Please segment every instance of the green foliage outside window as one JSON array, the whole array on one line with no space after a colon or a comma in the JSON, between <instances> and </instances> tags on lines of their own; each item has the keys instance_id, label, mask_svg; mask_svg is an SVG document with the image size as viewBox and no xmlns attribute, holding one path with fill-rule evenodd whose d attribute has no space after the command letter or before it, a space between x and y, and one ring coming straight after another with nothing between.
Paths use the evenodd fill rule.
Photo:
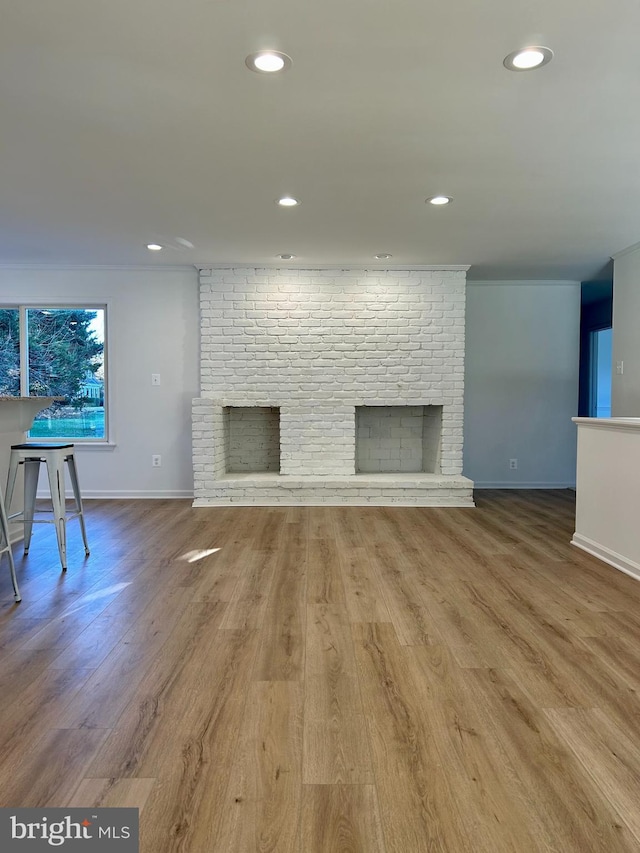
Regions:
<instances>
[{"instance_id":1,"label":"green foliage outside window","mask_svg":"<svg viewBox=\"0 0 640 853\"><path fill-rule=\"evenodd\" d=\"M19 328L19 314L18 309L0 309L0 396L15 396L20 395L20 351Z\"/></svg>"}]
</instances>

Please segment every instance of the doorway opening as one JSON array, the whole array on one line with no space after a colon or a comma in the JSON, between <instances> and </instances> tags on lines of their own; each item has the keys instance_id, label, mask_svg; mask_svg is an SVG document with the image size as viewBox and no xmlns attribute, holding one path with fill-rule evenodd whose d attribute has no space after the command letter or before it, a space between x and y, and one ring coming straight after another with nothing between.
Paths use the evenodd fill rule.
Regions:
<instances>
[{"instance_id":1,"label":"doorway opening","mask_svg":"<svg viewBox=\"0 0 640 853\"><path fill-rule=\"evenodd\" d=\"M611 417L612 355L612 332L613 284L609 281L582 283L581 294L579 397L578 415L582 417Z\"/></svg>"},{"instance_id":2,"label":"doorway opening","mask_svg":"<svg viewBox=\"0 0 640 853\"><path fill-rule=\"evenodd\" d=\"M591 331L591 357L590 361L591 377L590 412L590 417L603 418L611 417L612 353L612 327Z\"/></svg>"}]
</instances>

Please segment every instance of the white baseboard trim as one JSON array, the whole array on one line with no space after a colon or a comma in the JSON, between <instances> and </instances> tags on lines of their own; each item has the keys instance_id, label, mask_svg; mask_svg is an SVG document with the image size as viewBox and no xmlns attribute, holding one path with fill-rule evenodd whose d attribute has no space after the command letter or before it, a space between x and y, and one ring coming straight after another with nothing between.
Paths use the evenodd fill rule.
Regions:
<instances>
[{"instance_id":1,"label":"white baseboard trim","mask_svg":"<svg viewBox=\"0 0 640 853\"><path fill-rule=\"evenodd\" d=\"M98 499L102 500L115 499L189 499L193 500L194 495L192 490L143 491L142 490L124 491L108 491L88 490L82 489L82 500ZM38 499L46 500L50 498L50 494L48 490L44 490L37 494ZM68 500L73 500L73 494L70 492L65 495Z\"/></svg>"},{"instance_id":2,"label":"white baseboard trim","mask_svg":"<svg viewBox=\"0 0 640 853\"><path fill-rule=\"evenodd\" d=\"M635 579L640 581L640 564L639 564L596 542L578 533L574 533L571 544L592 555L598 558Z\"/></svg>"},{"instance_id":3,"label":"white baseboard trim","mask_svg":"<svg viewBox=\"0 0 640 853\"><path fill-rule=\"evenodd\" d=\"M512 481L490 481L486 482L480 481L474 481L474 489L575 489L576 484L575 481L571 482L519 482L515 483Z\"/></svg>"}]
</instances>

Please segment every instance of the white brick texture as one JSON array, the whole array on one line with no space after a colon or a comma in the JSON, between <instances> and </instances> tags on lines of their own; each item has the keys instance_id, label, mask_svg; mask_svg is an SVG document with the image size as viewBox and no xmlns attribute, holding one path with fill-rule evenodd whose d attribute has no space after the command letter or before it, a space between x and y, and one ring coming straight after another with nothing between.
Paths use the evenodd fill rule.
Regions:
<instances>
[{"instance_id":1,"label":"white brick texture","mask_svg":"<svg viewBox=\"0 0 640 853\"><path fill-rule=\"evenodd\" d=\"M462 481L465 278L464 271L283 270L248 268L201 270L200 281L201 333L201 397L194 401L193 441L196 501L221 500L230 472L278 472L277 459L260 442L273 449L274 421L271 417L270 438L255 437L255 451L232 450L232 432L223 412L231 407L279 410L279 480L268 499L273 502L287 477L356 477L356 407L414 407L415 412L427 412L415 443L397 434L399 476L406 471L434 471L444 483L447 476ZM360 471L381 471L392 477L393 463L383 464L381 459L363 462L369 451L359 451Z\"/></svg>"}]
</instances>

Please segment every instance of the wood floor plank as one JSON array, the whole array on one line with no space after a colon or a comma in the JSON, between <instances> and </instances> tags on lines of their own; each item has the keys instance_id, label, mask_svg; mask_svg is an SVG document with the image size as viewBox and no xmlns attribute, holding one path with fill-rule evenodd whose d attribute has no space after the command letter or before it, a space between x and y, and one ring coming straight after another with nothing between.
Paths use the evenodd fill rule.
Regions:
<instances>
[{"instance_id":1,"label":"wood floor plank","mask_svg":"<svg viewBox=\"0 0 640 853\"><path fill-rule=\"evenodd\" d=\"M5 762L18 761L25 743L30 743L40 735L44 729L55 728L59 717L74 700L80 696L93 670L71 669L47 669L40 673L17 697L13 703L3 709L0 733L0 751Z\"/></svg>"},{"instance_id":2,"label":"wood floor plank","mask_svg":"<svg viewBox=\"0 0 640 853\"><path fill-rule=\"evenodd\" d=\"M97 776L125 777L139 775L141 765L151 768L143 775L156 776L153 768L154 746L161 744L164 738L171 740L171 731L184 722L184 716L192 712L194 686L200 683L203 673L203 656L209 668L215 660L222 673L229 654L229 645L218 630L224 611L223 603L194 602L186 607L180 619L162 647L161 653L141 676L136 690L118 717L112 720L113 730L104 747L91 765L90 775ZM235 635L231 635L232 647L235 651ZM161 761L165 759L161 749L157 746Z\"/></svg>"},{"instance_id":3,"label":"wood floor plank","mask_svg":"<svg viewBox=\"0 0 640 853\"><path fill-rule=\"evenodd\" d=\"M440 642L441 638L436 623L427 607L423 604L417 590L417 583L411 569L411 563L389 543L377 543L369 554L369 558L380 580L385 600L386 606L399 639L403 645L426 645Z\"/></svg>"},{"instance_id":4,"label":"wood floor plank","mask_svg":"<svg viewBox=\"0 0 640 853\"><path fill-rule=\"evenodd\" d=\"M263 641L260 646L254 672L254 680L261 681L299 680L303 677L304 655L304 640L306 617L306 590L308 561L307 548L307 520L286 524L273 578L262 629Z\"/></svg>"},{"instance_id":5,"label":"wood floor plank","mask_svg":"<svg viewBox=\"0 0 640 853\"><path fill-rule=\"evenodd\" d=\"M240 725L245 710L258 638L258 632L228 629L221 632L219 653L203 662L199 678L191 683L191 690L179 690L180 702L173 705L171 716L165 715L137 766L136 775L142 777L156 776L160 784L155 786L145 806L145 820L141 828L141 845L144 851L173 851L212 850L215 826L229 781L232 764L240 743Z\"/></svg>"},{"instance_id":6,"label":"wood floor plank","mask_svg":"<svg viewBox=\"0 0 640 853\"><path fill-rule=\"evenodd\" d=\"M229 773L229 785L213 816L213 824L207 849L215 853L230 851L277 851L281 853L297 853L302 849L299 844L299 829L301 798L303 688L298 682L253 682L249 689L243 724L244 736L239 740Z\"/></svg>"},{"instance_id":7,"label":"wood floor plank","mask_svg":"<svg viewBox=\"0 0 640 853\"><path fill-rule=\"evenodd\" d=\"M96 669L84 685L83 693L73 705L61 713L56 726L66 728L107 728L113 726L124 708L135 694L139 683L160 653L172 630L187 605L188 590L171 590L164 593L147 609L121 642Z\"/></svg>"},{"instance_id":8,"label":"wood floor plank","mask_svg":"<svg viewBox=\"0 0 640 853\"><path fill-rule=\"evenodd\" d=\"M367 550L363 547L352 547L345 545L341 545L338 538L338 556L345 593L347 610L351 622L390 622L391 618L385 600L381 582L370 561Z\"/></svg>"},{"instance_id":9,"label":"wood floor plank","mask_svg":"<svg viewBox=\"0 0 640 853\"><path fill-rule=\"evenodd\" d=\"M367 531L363 530L362 519L363 518L361 508L353 507L341 507L343 508L333 509L331 513L336 537L338 542L347 547L361 547L365 546L367 539Z\"/></svg>"},{"instance_id":10,"label":"wood floor plank","mask_svg":"<svg viewBox=\"0 0 640 853\"><path fill-rule=\"evenodd\" d=\"M611 722L608 716L598 709L588 710L578 709L546 710L545 715L555 733L573 753L635 838L640 850L640 811L637 806L640 799L640 751L637 740L638 730L633 731L631 738Z\"/></svg>"},{"instance_id":11,"label":"wood floor plank","mask_svg":"<svg viewBox=\"0 0 640 853\"><path fill-rule=\"evenodd\" d=\"M113 584L108 587L99 591L94 595L85 595L60 614L60 616L48 622L49 623L23 644L26 649L40 649L55 648L64 649L100 615L113 603L121 598L125 598L127 584Z\"/></svg>"},{"instance_id":12,"label":"wood floor plank","mask_svg":"<svg viewBox=\"0 0 640 853\"><path fill-rule=\"evenodd\" d=\"M177 597L180 585L177 579L159 587L155 568L147 567L133 578L121 595L119 595L82 630L77 633L67 632L68 644L61 649L56 649L57 655L50 665L55 668L64 668L72 666L97 668L125 637L135 623L142 617L145 610L157 606L161 607L162 598L173 588Z\"/></svg>"},{"instance_id":13,"label":"wood floor plank","mask_svg":"<svg viewBox=\"0 0 640 853\"><path fill-rule=\"evenodd\" d=\"M113 560L98 555L78 569L69 569L66 573L62 573L58 564L32 573L28 570L26 584L22 578L22 571L17 572L23 598L19 611L21 618L41 618L45 616L49 620L60 615L85 598L89 600L98 599L104 590L115 587L119 584L130 584L139 572L143 571L146 562L129 558Z\"/></svg>"},{"instance_id":14,"label":"wood floor plank","mask_svg":"<svg viewBox=\"0 0 640 853\"><path fill-rule=\"evenodd\" d=\"M81 730L46 729L39 738L29 744L22 744L22 749L14 752L10 758L3 762L3 776L0 782L0 806L5 807L60 807L64 805L77 787L79 778L83 778L88 765L108 734L108 730L94 728Z\"/></svg>"},{"instance_id":15,"label":"wood floor plank","mask_svg":"<svg viewBox=\"0 0 640 853\"><path fill-rule=\"evenodd\" d=\"M556 624L542 613L519 609L513 605L508 612L503 605L495 604L497 610L501 609L514 626L520 639L520 643L514 643L510 664L502 672L509 672L518 685L537 707L608 707L611 714L620 720L635 721L640 719L640 706L637 702L635 691L618 667L594 653L587 645L591 640L572 635L568 624Z\"/></svg>"},{"instance_id":16,"label":"wood floor plank","mask_svg":"<svg viewBox=\"0 0 640 853\"><path fill-rule=\"evenodd\" d=\"M306 598L309 603L317 604L340 603L344 608L345 592L341 567L339 546L333 537L323 538L317 536L309 539L307 561L308 571L307 575Z\"/></svg>"},{"instance_id":17,"label":"wood floor plank","mask_svg":"<svg viewBox=\"0 0 640 853\"><path fill-rule=\"evenodd\" d=\"M508 677L493 670L469 670L465 684L469 699L475 702L489 731L493 727L495 749L503 753L503 761L511 767L513 789L523 805L528 801L536 802L536 809L528 812L531 830L546 848L557 850L595 850L630 853L637 849L636 841L617 813L586 774L568 746L557 737L542 712L534 706Z\"/></svg>"},{"instance_id":18,"label":"wood floor plank","mask_svg":"<svg viewBox=\"0 0 640 853\"><path fill-rule=\"evenodd\" d=\"M504 664L504 657L496 646L491 632L476 623L472 612L452 582L446 580L423 577L414 586L417 599L427 610L437 629L441 643L451 650L460 666L465 667L499 666Z\"/></svg>"},{"instance_id":19,"label":"wood floor plank","mask_svg":"<svg viewBox=\"0 0 640 853\"><path fill-rule=\"evenodd\" d=\"M142 813L147 800L158 780L154 779L144 779L84 778L74 792L63 805L68 808L88 807L99 808L109 808L118 807L137 808Z\"/></svg>"},{"instance_id":20,"label":"wood floor plank","mask_svg":"<svg viewBox=\"0 0 640 853\"><path fill-rule=\"evenodd\" d=\"M378 807L375 785L305 785L303 791L300 843L297 850L309 853L385 853L386 849L384 842Z\"/></svg>"},{"instance_id":21,"label":"wood floor plank","mask_svg":"<svg viewBox=\"0 0 640 853\"><path fill-rule=\"evenodd\" d=\"M638 607L640 603L638 599L637 581L621 572L621 579L611 583L610 569L594 557L572 548L566 560L553 562L542 560L538 561L535 567L536 573L547 583L552 583L584 603L584 606L597 611L606 610L625 610L631 601Z\"/></svg>"},{"instance_id":22,"label":"wood floor plank","mask_svg":"<svg viewBox=\"0 0 640 853\"><path fill-rule=\"evenodd\" d=\"M331 507L315 507L309 514L309 540L319 539L324 540L332 539L334 534L334 522L335 510Z\"/></svg>"},{"instance_id":23,"label":"wood floor plank","mask_svg":"<svg viewBox=\"0 0 640 853\"><path fill-rule=\"evenodd\" d=\"M629 608L623 611L617 610L612 610L598 613L601 625L605 627L593 633L592 636L610 636L619 637L623 636L637 648L640 644L640 614L633 608Z\"/></svg>"},{"instance_id":24,"label":"wood floor plank","mask_svg":"<svg viewBox=\"0 0 640 853\"><path fill-rule=\"evenodd\" d=\"M190 567L184 585L191 590L191 600L204 602L213 601L229 601L233 598L242 574L242 569L249 551L249 547L246 543L239 546L230 546L204 550L204 556L200 556Z\"/></svg>"},{"instance_id":25,"label":"wood floor plank","mask_svg":"<svg viewBox=\"0 0 640 853\"><path fill-rule=\"evenodd\" d=\"M488 519L479 524L476 513L472 510L460 508L451 511L441 508L428 508L411 511L422 514L425 521L422 526L422 530L414 528L414 542L419 547L425 543L437 542L441 550L448 551L453 540L456 544L456 552L461 555L470 557L476 562L484 557L492 557L509 552L515 540L509 528L499 530L492 526L492 519Z\"/></svg>"},{"instance_id":26,"label":"wood floor plank","mask_svg":"<svg viewBox=\"0 0 640 853\"><path fill-rule=\"evenodd\" d=\"M141 853L347 853L636 853L640 847L640 583L571 546L575 495L567 491L479 491L476 509L397 507L201 507L184 500L87 501L91 557L85 560L77 528L70 529L70 569L61 574L53 529L37 530L27 559L16 552L24 603L13 606L8 571L0 574L0 805L141 807Z\"/></svg>"},{"instance_id":27,"label":"wood floor plank","mask_svg":"<svg viewBox=\"0 0 640 853\"><path fill-rule=\"evenodd\" d=\"M637 647L634 643L628 643L624 638L608 636L606 637L597 637L583 638L582 643L596 656L601 660L621 678L625 680L636 692L640 692L640 669L638 668Z\"/></svg>"},{"instance_id":28,"label":"wood floor plank","mask_svg":"<svg viewBox=\"0 0 640 853\"><path fill-rule=\"evenodd\" d=\"M362 704L350 626L342 613L328 605L309 605L307 615L305 691L303 780L305 784L365 784L373 782L370 747Z\"/></svg>"},{"instance_id":29,"label":"wood floor plank","mask_svg":"<svg viewBox=\"0 0 640 853\"><path fill-rule=\"evenodd\" d=\"M41 630L49 622L47 618L24 618L18 607L14 608L7 600L2 606L0 614L0 641L1 663L5 656L9 654L24 642Z\"/></svg>"},{"instance_id":30,"label":"wood floor plank","mask_svg":"<svg viewBox=\"0 0 640 853\"><path fill-rule=\"evenodd\" d=\"M492 737L476 708L465 699L466 670L458 666L453 654L444 646L414 646L406 649L407 666L411 667L416 680L425 685L421 698L421 712L432 735L443 765L448 766L456 796L466 806L459 813L460 819L469 837L473 839L475 853L500 853L504 851L534 851L538 849L533 832L527 826L527 810L512 794L509 770L494 747Z\"/></svg>"},{"instance_id":31,"label":"wood floor plank","mask_svg":"<svg viewBox=\"0 0 640 853\"><path fill-rule=\"evenodd\" d=\"M422 687L412 676L392 627L384 624L354 624L353 629L365 709L371 741L376 785L379 793L380 812L387 851L408 851L473 851L473 842L464 829L458 810L458 802L447 767L443 765L426 721L421 712Z\"/></svg>"},{"instance_id":32,"label":"wood floor plank","mask_svg":"<svg viewBox=\"0 0 640 853\"><path fill-rule=\"evenodd\" d=\"M0 659L0 714L20 697L25 689L29 688L33 681L57 659L58 651L54 649L47 649L35 651L18 647L15 651L8 653Z\"/></svg>"},{"instance_id":33,"label":"wood floor plank","mask_svg":"<svg viewBox=\"0 0 640 853\"><path fill-rule=\"evenodd\" d=\"M571 636L564 626L548 619L547 615L534 609L529 601L524 607L519 599L507 602L490 579L482 585L465 581L458 586L463 601L470 610L472 620L478 624L484 632L490 633L494 646L500 651L503 663L521 659L526 663L540 664L542 660L542 653L540 645L540 634L544 632L557 634L567 643L571 643Z\"/></svg>"},{"instance_id":34,"label":"wood floor plank","mask_svg":"<svg viewBox=\"0 0 640 853\"><path fill-rule=\"evenodd\" d=\"M229 599L220 628L242 628L251 629L261 626L264 619L270 591L277 562L276 552L251 550L247 552L246 562L240 563L241 571L237 585Z\"/></svg>"},{"instance_id":35,"label":"wood floor plank","mask_svg":"<svg viewBox=\"0 0 640 853\"><path fill-rule=\"evenodd\" d=\"M488 570L495 582L493 591L500 592L503 599L535 612L547 614L560 624L570 624L572 633L583 636L601 635L602 611L589 607L569 588L562 589L556 586L554 596L550 597L541 583L535 567L515 553L500 557ZM554 570L557 571L557 563Z\"/></svg>"}]
</instances>

